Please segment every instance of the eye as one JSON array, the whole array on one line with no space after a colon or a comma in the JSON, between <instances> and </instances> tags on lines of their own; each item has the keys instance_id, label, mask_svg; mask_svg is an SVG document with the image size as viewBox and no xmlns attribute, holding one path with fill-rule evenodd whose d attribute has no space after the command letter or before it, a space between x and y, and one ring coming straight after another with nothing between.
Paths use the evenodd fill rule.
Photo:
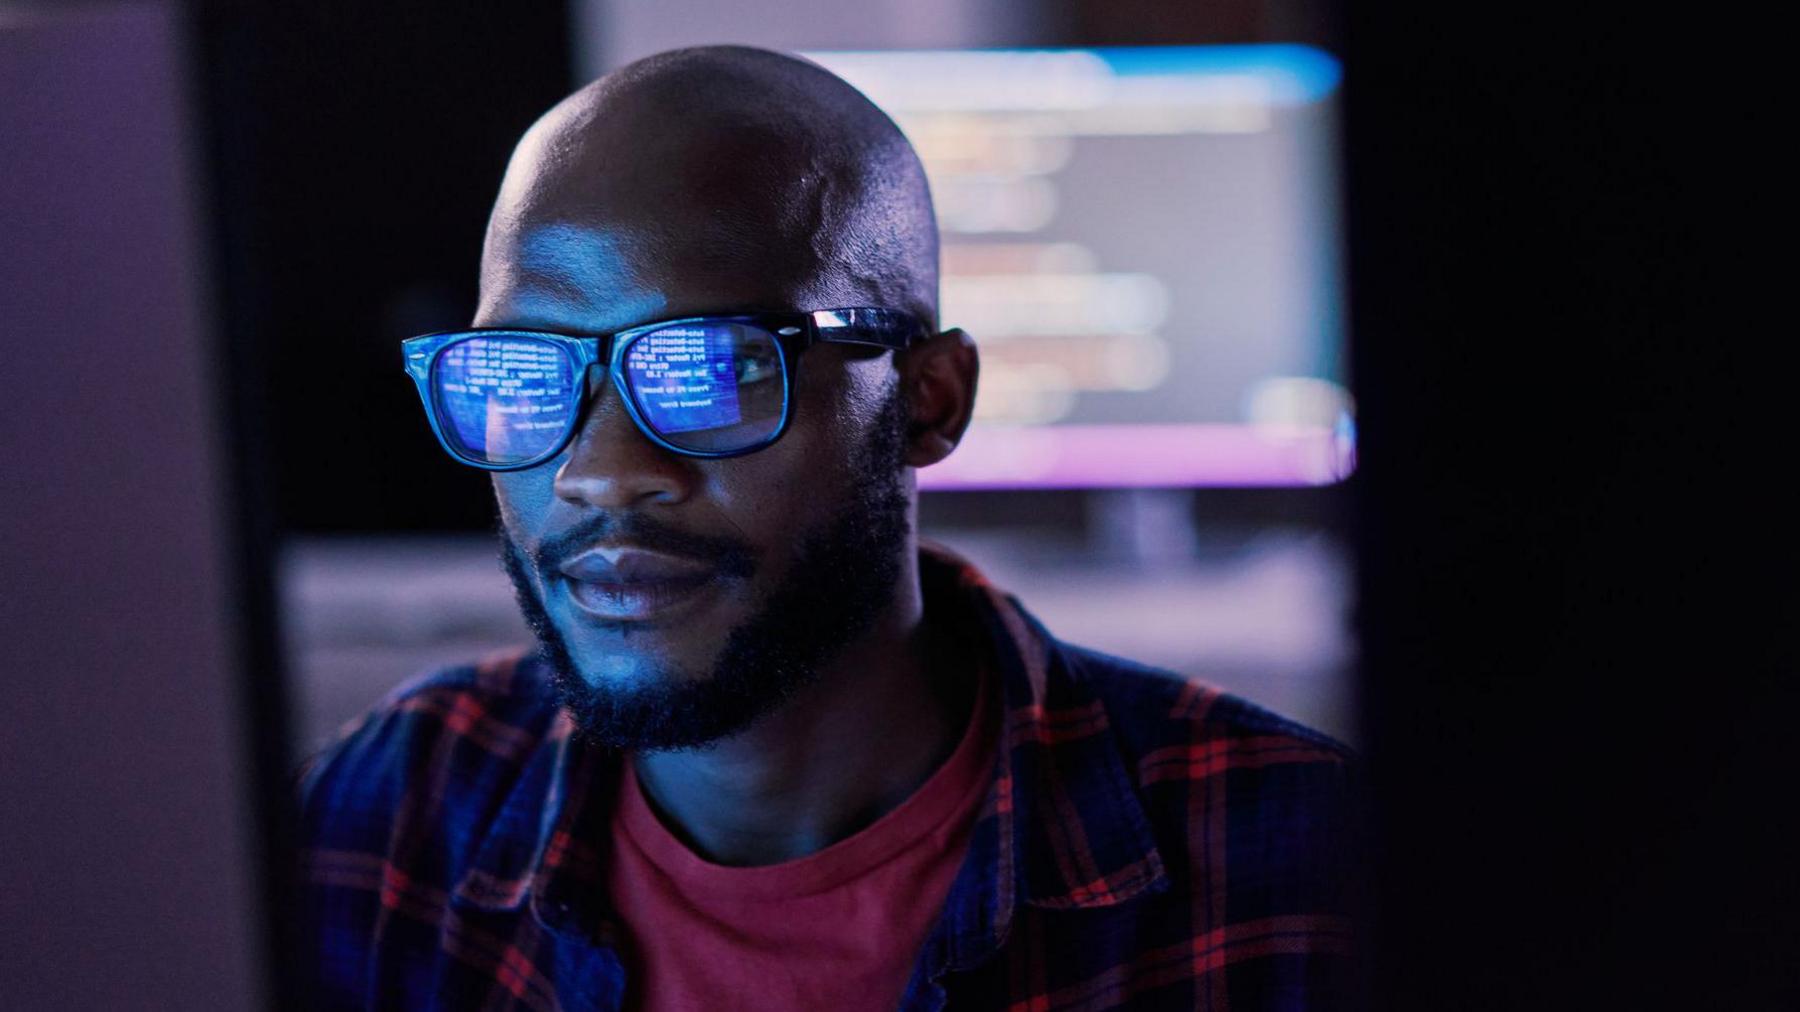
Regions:
<instances>
[{"instance_id":1,"label":"eye","mask_svg":"<svg viewBox=\"0 0 1800 1012\"><path fill-rule=\"evenodd\" d=\"M764 381L779 376L781 371L780 355L773 344L759 342L741 347L734 359L734 374L739 385L751 384Z\"/></svg>"}]
</instances>

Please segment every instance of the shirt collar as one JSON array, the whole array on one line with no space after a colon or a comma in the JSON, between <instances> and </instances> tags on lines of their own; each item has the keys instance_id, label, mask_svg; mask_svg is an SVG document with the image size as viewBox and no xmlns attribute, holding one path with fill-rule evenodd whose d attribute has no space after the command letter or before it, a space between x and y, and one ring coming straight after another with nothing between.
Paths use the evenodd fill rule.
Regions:
<instances>
[{"instance_id":1,"label":"shirt collar","mask_svg":"<svg viewBox=\"0 0 1800 1012\"><path fill-rule=\"evenodd\" d=\"M921 548L921 577L928 591L958 599L961 611L977 619L1004 691L1003 740L989 808L995 819L995 880L1011 879L1018 901L1046 909L1106 907L1167 887L1162 858L1113 731L1108 710L1080 663L1010 594L992 584L980 570L943 546L927 543ZM1011 904L996 894L993 905L998 915L1009 918Z\"/></svg>"},{"instance_id":2,"label":"shirt collar","mask_svg":"<svg viewBox=\"0 0 1800 1012\"><path fill-rule=\"evenodd\" d=\"M1111 728L1108 711L1074 658L1009 594L993 586L976 567L941 545L920 542L920 574L928 611L961 618L985 645L1001 683L1004 721L995 778L976 838L952 892L939 933L952 967L983 955L1004 940L1016 900L1047 909L1105 907L1168 888L1161 857ZM606 910L593 899L603 894L603 851L619 756L577 741L569 713L558 709L542 744L533 752L492 822L452 894L454 904L492 910L512 909L528 902L548 926L579 925L604 935ZM537 657L524 658L516 685L549 692Z\"/></svg>"}]
</instances>

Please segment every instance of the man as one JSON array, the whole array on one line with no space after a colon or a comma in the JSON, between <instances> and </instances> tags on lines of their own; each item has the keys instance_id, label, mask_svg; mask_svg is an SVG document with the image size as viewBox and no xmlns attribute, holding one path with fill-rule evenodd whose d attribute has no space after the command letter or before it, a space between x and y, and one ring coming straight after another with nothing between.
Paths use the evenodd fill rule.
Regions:
<instances>
[{"instance_id":1,"label":"man","mask_svg":"<svg viewBox=\"0 0 1800 1012\"><path fill-rule=\"evenodd\" d=\"M477 329L407 341L407 364L446 451L493 474L504 560L540 649L435 674L399 687L301 773L308 912L316 933L320 1003L335 1007L562 1008L1301 1008L1339 1006L1349 999L1347 755L1334 742L1195 682L1061 643L965 562L914 535L914 473L953 451L972 414L978 354L967 334L936 328L937 235L922 167L897 127L856 91L811 63L764 51L721 46L661 54L618 71L563 101L525 135L510 164L486 234Z\"/></svg>"}]
</instances>

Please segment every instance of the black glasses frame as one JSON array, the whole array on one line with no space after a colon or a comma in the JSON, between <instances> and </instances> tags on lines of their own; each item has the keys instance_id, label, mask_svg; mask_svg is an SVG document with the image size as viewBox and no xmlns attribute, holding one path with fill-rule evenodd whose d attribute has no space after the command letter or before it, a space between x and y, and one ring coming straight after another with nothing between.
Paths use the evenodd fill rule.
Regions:
<instances>
[{"instance_id":1,"label":"black glasses frame","mask_svg":"<svg viewBox=\"0 0 1800 1012\"><path fill-rule=\"evenodd\" d=\"M814 311L770 311L684 317L657 321L607 334L582 336L515 328L479 328L422 335L402 341L405 370L414 380L435 436L448 454L461 463L489 471L515 471L533 468L562 453L580 427L588 407L591 369L604 363L613 388L639 431L654 444L679 455L707 459L742 456L770 446L784 434L792 420L798 359L807 347L816 342L874 346L899 351L930 335L926 326L914 314L892 309L860 307ZM779 425L765 438L746 447L724 451L701 451L677 446L655 430L636 403L625 374L625 357L634 341L670 327L713 323L740 323L763 329L777 338L783 375L783 402ZM575 368L575 401L567 427L545 452L521 462L498 464L476 459L457 449L445 433L433 382L434 369L445 350L464 340L509 336L528 338L548 343L569 356Z\"/></svg>"}]
</instances>

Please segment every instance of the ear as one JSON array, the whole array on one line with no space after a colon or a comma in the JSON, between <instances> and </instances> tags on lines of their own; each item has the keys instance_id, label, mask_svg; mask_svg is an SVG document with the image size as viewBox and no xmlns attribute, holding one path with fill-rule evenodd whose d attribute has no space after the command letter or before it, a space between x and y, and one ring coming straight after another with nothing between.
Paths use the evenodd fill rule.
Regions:
<instances>
[{"instance_id":1,"label":"ear","mask_svg":"<svg viewBox=\"0 0 1800 1012\"><path fill-rule=\"evenodd\" d=\"M979 358L974 342L963 330L953 328L939 333L897 355L896 364L910 410L905 459L909 467L924 467L944 459L956 448L971 419L977 389Z\"/></svg>"}]
</instances>

